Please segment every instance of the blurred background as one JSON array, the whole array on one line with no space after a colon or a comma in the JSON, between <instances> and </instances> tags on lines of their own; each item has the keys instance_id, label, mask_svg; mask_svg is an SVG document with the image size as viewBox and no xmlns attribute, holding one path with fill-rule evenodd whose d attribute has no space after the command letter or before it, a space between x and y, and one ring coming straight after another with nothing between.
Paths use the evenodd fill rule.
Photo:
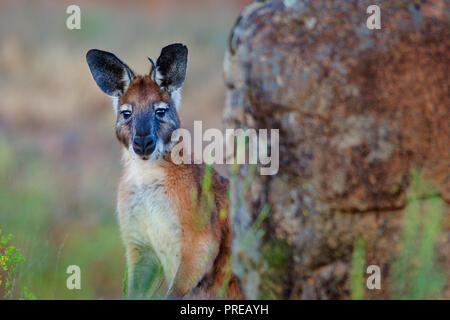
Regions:
<instances>
[{"instance_id":1,"label":"blurred background","mask_svg":"<svg viewBox=\"0 0 450 320\"><path fill-rule=\"evenodd\" d=\"M204 120L204 129L209 127L222 128L221 119L225 98L222 70L223 58L230 29L241 10L251 0L77 1L81 9L81 30L67 30L66 25L66 9L71 1L0 1L0 228L4 234L14 234L10 244L21 249L26 262L18 264L13 289L13 297L22 299L25 286L38 299L88 299L121 298L125 259L115 214L116 189L120 173L120 148L114 133L115 116L109 98L101 92L92 79L85 61L85 54L91 47L113 52L139 74L149 71L147 56L157 58L162 47L173 42L182 42L189 47L188 69L180 115L183 127L192 129L194 120ZM77 264L81 269L81 290L67 290L66 285L66 267Z\"/></svg>"}]
</instances>

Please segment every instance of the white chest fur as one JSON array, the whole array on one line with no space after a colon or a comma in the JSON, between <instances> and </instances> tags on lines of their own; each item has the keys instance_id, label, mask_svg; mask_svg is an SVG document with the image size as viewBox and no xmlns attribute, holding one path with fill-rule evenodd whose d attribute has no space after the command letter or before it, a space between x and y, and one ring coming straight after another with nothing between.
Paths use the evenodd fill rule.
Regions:
<instances>
[{"instance_id":1,"label":"white chest fur","mask_svg":"<svg viewBox=\"0 0 450 320\"><path fill-rule=\"evenodd\" d=\"M152 162L135 159L126 162L126 189L127 196L119 200L119 209L121 230L125 241L136 247L141 248L151 247L156 254L163 267L164 273L169 290L173 286L181 261L181 252L180 248L181 228L179 220L174 209L173 204L168 195L164 183L164 173L162 169Z\"/></svg>"}]
</instances>

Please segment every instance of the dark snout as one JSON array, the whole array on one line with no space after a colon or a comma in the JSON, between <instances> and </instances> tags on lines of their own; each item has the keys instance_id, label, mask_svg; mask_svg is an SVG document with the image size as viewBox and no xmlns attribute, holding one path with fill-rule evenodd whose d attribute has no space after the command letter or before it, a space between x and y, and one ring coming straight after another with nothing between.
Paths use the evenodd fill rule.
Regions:
<instances>
[{"instance_id":1,"label":"dark snout","mask_svg":"<svg viewBox=\"0 0 450 320\"><path fill-rule=\"evenodd\" d=\"M133 140L133 149L136 154L144 158L145 159L149 157L153 152L155 150L156 144L156 140L152 135L148 135L144 136L136 135Z\"/></svg>"}]
</instances>

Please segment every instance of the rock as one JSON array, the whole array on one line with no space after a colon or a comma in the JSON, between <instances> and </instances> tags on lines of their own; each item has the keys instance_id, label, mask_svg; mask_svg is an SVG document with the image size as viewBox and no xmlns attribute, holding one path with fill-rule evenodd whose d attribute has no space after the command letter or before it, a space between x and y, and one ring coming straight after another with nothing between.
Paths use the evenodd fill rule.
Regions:
<instances>
[{"instance_id":1,"label":"rock","mask_svg":"<svg viewBox=\"0 0 450 320\"><path fill-rule=\"evenodd\" d=\"M380 265L384 278L388 276L396 245L401 240L400 232L409 186L409 177L413 168L420 167L426 177L432 180L439 189L439 196L446 201L444 231L449 235L450 169L450 104L449 85L450 45L449 7L442 1L401 1L384 2L381 6L381 30L369 30L366 26L366 9L372 1L341 0L329 1L268 0L256 1L243 11L232 31L224 64L225 80L228 90L224 119L228 127L280 129L280 170L276 176L255 176L252 184L258 186L244 195L244 201L232 200L232 220L238 225L246 214L254 222L264 205L269 204L271 209L262 226L266 233L257 243L263 254L252 258L242 255L235 263L240 270L262 270L271 269L263 251L268 244L279 243L287 257L277 276L262 275L260 289L277 282L265 297L282 298L349 298L349 274L354 240L361 236L366 244L366 262ZM439 252L447 252L440 259L448 270L450 246L448 240L440 244ZM248 167L244 167L233 183L242 189L246 182ZM366 294L378 298L391 296L388 287L380 291ZM253 289L246 293L251 299L262 295ZM249 230L251 223L238 227ZM235 236L234 249L240 245ZM242 274L241 281L249 278Z\"/></svg>"}]
</instances>

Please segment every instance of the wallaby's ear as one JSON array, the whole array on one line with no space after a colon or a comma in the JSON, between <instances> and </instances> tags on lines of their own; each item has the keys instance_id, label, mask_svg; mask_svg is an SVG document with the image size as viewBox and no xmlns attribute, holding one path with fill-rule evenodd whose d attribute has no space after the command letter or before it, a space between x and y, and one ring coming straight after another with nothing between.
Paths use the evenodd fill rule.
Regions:
<instances>
[{"instance_id":1,"label":"wallaby's ear","mask_svg":"<svg viewBox=\"0 0 450 320\"><path fill-rule=\"evenodd\" d=\"M181 88L186 76L187 60L188 50L185 45L178 43L176 44L172 44L163 48L159 57L156 63L156 81L160 87L171 93Z\"/></svg>"},{"instance_id":2,"label":"wallaby's ear","mask_svg":"<svg viewBox=\"0 0 450 320\"><path fill-rule=\"evenodd\" d=\"M112 98L117 98L123 94L134 77L134 74L130 68L112 53L96 49L92 49L87 52L86 59L93 77L95 81L102 91Z\"/></svg>"}]
</instances>

